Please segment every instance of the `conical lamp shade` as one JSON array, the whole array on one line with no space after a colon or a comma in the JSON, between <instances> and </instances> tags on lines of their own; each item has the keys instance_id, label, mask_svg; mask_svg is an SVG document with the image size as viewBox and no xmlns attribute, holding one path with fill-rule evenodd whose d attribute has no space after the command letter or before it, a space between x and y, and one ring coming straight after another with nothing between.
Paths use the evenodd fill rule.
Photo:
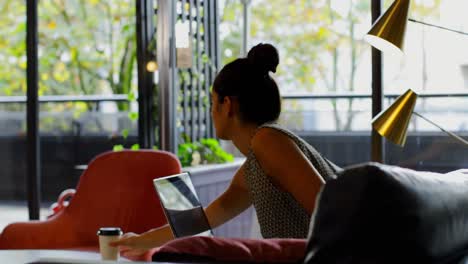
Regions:
<instances>
[{"instance_id":1,"label":"conical lamp shade","mask_svg":"<svg viewBox=\"0 0 468 264\"><path fill-rule=\"evenodd\" d=\"M364 38L371 45L383 52L389 51L396 54L401 54L403 50L404 40L408 16L408 12L410 4L410 0L395 0L385 13L375 22L371 29Z\"/></svg>"},{"instance_id":2,"label":"conical lamp shade","mask_svg":"<svg viewBox=\"0 0 468 264\"><path fill-rule=\"evenodd\" d=\"M404 95L399 96L393 104L387 109L375 117L372 121L373 128L381 135L396 144L404 147L406 140L406 134L410 119L414 109L417 97L417 94L410 89L403 94Z\"/></svg>"}]
</instances>

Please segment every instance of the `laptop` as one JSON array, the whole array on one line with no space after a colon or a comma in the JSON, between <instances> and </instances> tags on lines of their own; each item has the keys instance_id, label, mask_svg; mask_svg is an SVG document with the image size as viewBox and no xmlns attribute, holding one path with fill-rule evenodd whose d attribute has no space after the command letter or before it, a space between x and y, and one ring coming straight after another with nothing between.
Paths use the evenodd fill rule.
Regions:
<instances>
[{"instance_id":1,"label":"laptop","mask_svg":"<svg viewBox=\"0 0 468 264\"><path fill-rule=\"evenodd\" d=\"M171 229L176 238L188 236L213 236L213 232L208 221L202 205L200 202L190 176L188 172L172 175L165 177L157 178L153 180L154 186L158 195L164 212Z\"/></svg>"}]
</instances>

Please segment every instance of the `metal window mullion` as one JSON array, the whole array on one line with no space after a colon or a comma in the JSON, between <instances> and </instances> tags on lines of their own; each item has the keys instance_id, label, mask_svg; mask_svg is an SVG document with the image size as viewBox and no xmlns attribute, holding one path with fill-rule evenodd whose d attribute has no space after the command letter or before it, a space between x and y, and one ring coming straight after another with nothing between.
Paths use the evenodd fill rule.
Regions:
<instances>
[{"instance_id":1,"label":"metal window mullion","mask_svg":"<svg viewBox=\"0 0 468 264\"><path fill-rule=\"evenodd\" d=\"M210 83L210 87L213 82L218 68L218 43L217 36L218 38L217 31L217 1L212 1L210 5L210 13L209 17L210 21L210 33L209 37L210 41L210 77L209 79ZM207 122L207 133L208 137L214 137L214 127L212 122ZM211 100L208 100L208 104L207 107L209 112L210 108ZM210 92L208 91L208 97ZM211 121L211 118L207 119ZM209 114L210 116L210 111Z\"/></svg>"},{"instance_id":2,"label":"metal window mullion","mask_svg":"<svg viewBox=\"0 0 468 264\"><path fill-rule=\"evenodd\" d=\"M39 118L38 79L38 0L28 0L26 13L27 25L26 39L27 55L27 143L27 193L29 217L30 220L39 220L40 216L40 203L41 197L40 192L41 178L40 153Z\"/></svg>"},{"instance_id":3,"label":"metal window mullion","mask_svg":"<svg viewBox=\"0 0 468 264\"><path fill-rule=\"evenodd\" d=\"M185 111L184 109L185 114L184 118L185 118L184 122L185 128L185 132L190 139L192 138L192 133L193 133L191 125L192 114L191 113L191 106L192 102L191 97L191 92L193 88L192 83L193 76L193 72L191 68L187 69L187 70L189 78L186 88L186 93L184 96L184 105Z\"/></svg>"},{"instance_id":4,"label":"metal window mullion","mask_svg":"<svg viewBox=\"0 0 468 264\"><path fill-rule=\"evenodd\" d=\"M201 43L200 34L200 25L201 21L200 14L201 7L200 0L195 0L196 6L196 34L197 32L196 41L196 55L197 53L196 62L197 79L196 86L196 94L197 98L194 98L194 94L192 94L192 99L193 103L192 104L193 108L192 109L192 113L197 115L197 118L193 120L192 124L194 124L194 129L197 133L194 133L194 138L199 139L201 135L200 134L200 120L201 118L199 106L199 100L196 100L199 96L201 89L202 84L201 81L201 58L200 41ZM197 101L197 105L195 105L195 101Z\"/></svg>"},{"instance_id":5,"label":"metal window mullion","mask_svg":"<svg viewBox=\"0 0 468 264\"><path fill-rule=\"evenodd\" d=\"M382 59L381 52L375 48L372 48L372 114L372 118L379 114L382 110L383 94L383 86L382 79L383 75L382 70ZM372 161L379 162L384 162L384 142L382 137L375 129L371 128L372 129L371 136L371 157ZM372 24L380 17L382 4L382 0L371 0L371 8Z\"/></svg>"},{"instance_id":6,"label":"metal window mullion","mask_svg":"<svg viewBox=\"0 0 468 264\"><path fill-rule=\"evenodd\" d=\"M208 62L205 61L203 66L204 72L204 83L203 92L205 93L199 95L200 104L200 110L203 114L203 122L202 124L205 128L203 133L204 137L208 137L208 129L210 122L210 117L209 108L205 104L203 98L209 94L209 89L211 78L211 68L210 70L211 52L210 53L211 45L210 22L211 4L212 0L205 0L204 7L203 17L204 33L204 52L205 56L208 56Z\"/></svg>"},{"instance_id":7,"label":"metal window mullion","mask_svg":"<svg viewBox=\"0 0 468 264\"><path fill-rule=\"evenodd\" d=\"M169 139L171 146L171 151L177 154L178 148L178 143L179 133L177 130L177 107L179 104L178 100L180 92L179 85L179 80L177 77L177 66L176 55L177 57L175 29L176 21L176 1L171 0L171 21L169 25L171 34L170 35L169 47L170 47L169 53L170 55L170 77L172 80L173 84L170 88L171 94L168 99L169 103L168 108L173 114L170 120L171 124L171 128Z\"/></svg>"},{"instance_id":8,"label":"metal window mullion","mask_svg":"<svg viewBox=\"0 0 468 264\"><path fill-rule=\"evenodd\" d=\"M197 115L195 104L195 100L194 96L196 92L198 85L198 77L199 65L198 61L199 59L198 52L199 48L198 47L199 39L196 35L198 30L198 26L197 21L199 5L199 0L190 0L194 2L194 7L195 14L193 15L191 10L192 19L192 23L195 23L195 32L193 32L193 24L190 29L192 32L191 39L195 38L194 52L195 56L195 61L193 65L194 69L195 81L192 80L192 86L190 98L191 102L191 137L192 141L197 140L196 129L196 113Z\"/></svg>"},{"instance_id":9,"label":"metal window mullion","mask_svg":"<svg viewBox=\"0 0 468 264\"><path fill-rule=\"evenodd\" d=\"M220 42L219 35L220 15L218 3L218 1L215 1L214 10L215 14L214 15L214 19L215 21L214 26L215 38L214 36L215 42L215 62L216 72L215 76L219 72L221 65L220 46L221 48ZM215 135L215 129L213 124L211 128L211 133L214 138Z\"/></svg>"},{"instance_id":10,"label":"metal window mullion","mask_svg":"<svg viewBox=\"0 0 468 264\"><path fill-rule=\"evenodd\" d=\"M192 61L192 65L189 71L190 77L189 90L189 94L190 95L185 98L186 99L190 101L190 109L188 104L187 106L187 110L188 114L187 117L190 115L191 118L188 118L190 122L191 123L187 122L188 126L188 132L190 129L190 138L193 142L195 138L194 139L193 115L193 111L194 105L192 97L194 88L193 81L194 77L193 70L193 63ZM193 46L193 16L192 14L193 0L189 0L189 8L188 13L189 21L188 19L189 27L189 42L191 49ZM193 50L191 55L193 60Z\"/></svg>"},{"instance_id":11,"label":"metal window mullion","mask_svg":"<svg viewBox=\"0 0 468 264\"><path fill-rule=\"evenodd\" d=\"M182 95L182 99L183 99L181 103L183 104L182 108L183 116L183 126L184 130L183 130L185 134L188 134L189 128L189 122L188 101L188 85L186 81L187 81L185 77L186 75L184 71L186 70L179 70L179 74L182 78L181 85ZM187 17L185 13L185 6L186 2L185 0L181 0L181 19L182 23L185 23Z\"/></svg>"},{"instance_id":12,"label":"metal window mullion","mask_svg":"<svg viewBox=\"0 0 468 264\"><path fill-rule=\"evenodd\" d=\"M152 51L148 50L148 47L152 41L152 38L154 38L156 27L154 23L154 5L153 0L146 0L145 13L147 23L146 32L147 36L146 43L146 48L145 53L147 54L145 63L146 83L145 89L147 90L146 95L147 97L145 103L146 112L145 119L147 131L145 131L145 134L147 142L146 148L152 148L155 144L155 126L153 114L154 110L154 96L156 87L154 78L154 74L146 70L146 64L153 58Z\"/></svg>"},{"instance_id":13,"label":"metal window mullion","mask_svg":"<svg viewBox=\"0 0 468 264\"><path fill-rule=\"evenodd\" d=\"M150 148L154 143L153 108L154 75L146 70L146 65L152 57L151 53L148 49L155 28L153 22L154 9L152 0L136 0L136 7L137 47L138 87L138 109L139 113L138 118L138 139L140 147L145 148Z\"/></svg>"},{"instance_id":14,"label":"metal window mullion","mask_svg":"<svg viewBox=\"0 0 468 264\"><path fill-rule=\"evenodd\" d=\"M144 147L146 144L146 139L144 133L146 129L146 125L144 121L145 112L144 103L145 93L145 89L141 88L145 86L145 72L146 70L144 66L145 56L145 46L144 44L146 39L145 35L146 31L146 24L144 18L144 12L145 0L136 0L136 25L137 35L136 39L137 47L137 56L138 78L138 142L141 147Z\"/></svg>"},{"instance_id":15,"label":"metal window mullion","mask_svg":"<svg viewBox=\"0 0 468 264\"><path fill-rule=\"evenodd\" d=\"M175 17L175 8L173 0L158 0L157 33L157 58L159 69L159 81L158 85L159 89L159 123L160 121L159 130L161 149L176 153L177 139L177 135L175 127L176 109L176 98L178 93L175 88L177 80L176 76L175 59L174 31Z\"/></svg>"},{"instance_id":16,"label":"metal window mullion","mask_svg":"<svg viewBox=\"0 0 468 264\"><path fill-rule=\"evenodd\" d=\"M188 93L188 86L184 76L184 70L179 70L179 76L181 76L182 82L181 80L182 102L178 102L182 104L182 116L178 115L177 116L183 120L180 120L182 123L184 133L187 134L189 129L189 122L188 101L187 97Z\"/></svg>"},{"instance_id":17,"label":"metal window mullion","mask_svg":"<svg viewBox=\"0 0 468 264\"><path fill-rule=\"evenodd\" d=\"M208 36L209 43L207 51L208 51L209 62L208 67L208 75L206 80L208 87L205 91L205 96L209 97L210 91L210 87L212 83L214 73L212 68L213 66L213 58L214 60L213 51L214 42L213 39L214 36L213 31L212 21L213 11L213 5L215 1L208 1L208 10L207 15L208 13L207 19L208 29L206 33ZM205 124L205 134L208 138L212 137L211 132L212 121L211 118L209 100L203 102L205 107L205 117L206 115Z\"/></svg>"},{"instance_id":18,"label":"metal window mullion","mask_svg":"<svg viewBox=\"0 0 468 264\"><path fill-rule=\"evenodd\" d=\"M136 0L136 24L137 36L136 40L137 44L138 86L138 110L139 114L138 121L138 143L143 149L147 144L145 133L144 131L147 129L145 119L144 121L145 111L145 89L142 88L146 86L146 70L144 66L145 62L146 46L146 21L144 18L145 0Z\"/></svg>"}]
</instances>

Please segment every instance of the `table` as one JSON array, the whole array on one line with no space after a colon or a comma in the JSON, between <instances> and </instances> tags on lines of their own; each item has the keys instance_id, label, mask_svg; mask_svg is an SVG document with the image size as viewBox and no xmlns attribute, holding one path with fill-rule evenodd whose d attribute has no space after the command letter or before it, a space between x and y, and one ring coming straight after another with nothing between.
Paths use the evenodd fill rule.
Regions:
<instances>
[{"instance_id":1,"label":"table","mask_svg":"<svg viewBox=\"0 0 468 264\"><path fill-rule=\"evenodd\" d=\"M122 257L117 261L102 261L100 253L82 251L62 250L0 250L0 264L26 264L40 260L49 261L44 263L65 264L103 264L124 263L147 264L153 264L157 263L162 264L184 264L183 262L176 262L172 263L168 262L147 262L131 261ZM190 262L185 264L213 264L213 262ZM229 264L241 264L239 263L229 262ZM221 261L219 264L223 264Z\"/></svg>"},{"instance_id":2,"label":"table","mask_svg":"<svg viewBox=\"0 0 468 264\"><path fill-rule=\"evenodd\" d=\"M61 250L0 250L0 263L17 264L24 264L36 261L42 259L46 260L46 259L50 260L50 263L84 264L124 263L129 263L130 261L126 259L122 259L118 261L101 261L101 257L99 253L81 251ZM139 264L148 263L150 262L131 262L134 263L141 263ZM60 262L61 259L65 261Z\"/></svg>"}]
</instances>

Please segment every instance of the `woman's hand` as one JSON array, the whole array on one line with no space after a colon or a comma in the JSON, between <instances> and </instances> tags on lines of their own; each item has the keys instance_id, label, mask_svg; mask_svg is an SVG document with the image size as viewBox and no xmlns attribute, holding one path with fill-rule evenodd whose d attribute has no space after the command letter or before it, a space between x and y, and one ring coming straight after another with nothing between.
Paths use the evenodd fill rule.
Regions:
<instances>
[{"instance_id":1,"label":"woman's hand","mask_svg":"<svg viewBox=\"0 0 468 264\"><path fill-rule=\"evenodd\" d=\"M116 247L120 247L119 250L122 256L132 259L135 259L135 257L143 255L151 249L160 246L166 242L174 238L171 231L170 227L167 225L165 225L160 227L153 229L141 234L137 234L130 232L125 234L119 239L115 241L109 243L110 246Z\"/></svg>"},{"instance_id":2,"label":"woman's hand","mask_svg":"<svg viewBox=\"0 0 468 264\"><path fill-rule=\"evenodd\" d=\"M136 234L131 232L130 233L126 233L118 240L109 243L110 246L117 247L121 247L119 248L120 254L124 257L133 257L140 256L146 253L149 249L150 248L145 247L145 244L141 236L141 235Z\"/></svg>"}]
</instances>

